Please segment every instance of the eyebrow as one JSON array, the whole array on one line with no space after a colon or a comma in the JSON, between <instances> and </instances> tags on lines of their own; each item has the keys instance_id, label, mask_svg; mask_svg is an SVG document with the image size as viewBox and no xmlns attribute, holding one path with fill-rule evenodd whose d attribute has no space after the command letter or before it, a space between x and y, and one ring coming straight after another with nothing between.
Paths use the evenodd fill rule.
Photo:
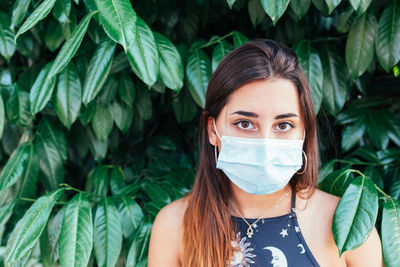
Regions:
<instances>
[{"instance_id":1,"label":"eyebrow","mask_svg":"<svg viewBox=\"0 0 400 267\"><path fill-rule=\"evenodd\" d=\"M236 114L248 117L252 117L257 118L260 116L256 113L247 111L243 111L239 110L241 111L236 111L232 113L231 114L231 115ZM274 120L275 119L279 119L293 117L300 117L297 114L293 113L286 113L275 116Z\"/></svg>"},{"instance_id":2,"label":"eyebrow","mask_svg":"<svg viewBox=\"0 0 400 267\"><path fill-rule=\"evenodd\" d=\"M275 119L279 119L293 117L299 117L297 114L293 113L284 113L286 114L282 114L275 116Z\"/></svg>"}]
</instances>

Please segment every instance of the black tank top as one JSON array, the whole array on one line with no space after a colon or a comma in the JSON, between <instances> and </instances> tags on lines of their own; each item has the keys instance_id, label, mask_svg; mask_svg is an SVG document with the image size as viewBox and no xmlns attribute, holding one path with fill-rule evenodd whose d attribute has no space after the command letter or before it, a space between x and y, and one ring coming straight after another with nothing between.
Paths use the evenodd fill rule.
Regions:
<instances>
[{"instance_id":1,"label":"black tank top","mask_svg":"<svg viewBox=\"0 0 400 267\"><path fill-rule=\"evenodd\" d=\"M237 228L236 241L232 241L232 246L236 251L230 262L232 267L246 266L245 261L252 267L259 266L265 267L269 266L280 267L304 267L319 266L319 265L309 249L300 230L295 211L295 205L296 195L293 190L291 204L291 213L276 217L262 219L252 226L254 233L250 239L247 235L248 226L241 217L231 216L233 221ZM258 219L253 218L245 218L250 225ZM226 266L229 266L227 262Z\"/></svg>"}]
</instances>

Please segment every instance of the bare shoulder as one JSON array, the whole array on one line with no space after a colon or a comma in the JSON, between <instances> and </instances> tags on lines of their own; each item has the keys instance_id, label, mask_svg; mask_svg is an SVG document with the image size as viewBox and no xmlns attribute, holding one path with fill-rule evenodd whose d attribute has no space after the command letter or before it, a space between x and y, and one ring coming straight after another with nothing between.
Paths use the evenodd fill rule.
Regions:
<instances>
[{"instance_id":1,"label":"bare shoulder","mask_svg":"<svg viewBox=\"0 0 400 267\"><path fill-rule=\"evenodd\" d=\"M159 211L153 224L150 241L148 261L148 267L159 266L167 266L176 267L180 266L180 261L183 245L182 241L183 229L183 219L187 204L187 200L186 197L175 200L164 207Z\"/></svg>"},{"instance_id":2,"label":"bare shoulder","mask_svg":"<svg viewBox=\"0 0 400 267\"><path fill-rule=\"evenodd\" d=\"M305 210L310 210L310 212L315 213L320 213L320 215L329 216L329 215L333 217L333 215L335 211L340 200L340 198L336 196L323 191L316 188L312 195L308 197L304 196L303 198L302 194L299 195L299 204L300 210L302 206Z\"/></svg>"}]
</instances>

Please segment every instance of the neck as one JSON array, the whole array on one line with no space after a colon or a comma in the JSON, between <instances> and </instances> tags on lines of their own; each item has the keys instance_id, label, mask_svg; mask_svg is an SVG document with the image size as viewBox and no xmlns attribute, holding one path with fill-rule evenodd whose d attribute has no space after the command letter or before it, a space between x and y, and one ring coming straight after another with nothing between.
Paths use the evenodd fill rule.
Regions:
<instances>
[{"instance_id":1,"label":"neck","mask_svg":"<svg viewBox=\"0 0 400 267\"><path fill-rule=\"evenodd\" d=\"M286 214L290 211L291 203L291 196L292 192L289 183L281 189L271 194L259 195L250 194L242 190L231 182L231 202L234 207L241 213L238 214L236 210L232 208L231 212L233 216L240 217L240 214L246 218L259 218L260 216L265 217L273 217L282 215Z\"/></svg>"}]
</instances>

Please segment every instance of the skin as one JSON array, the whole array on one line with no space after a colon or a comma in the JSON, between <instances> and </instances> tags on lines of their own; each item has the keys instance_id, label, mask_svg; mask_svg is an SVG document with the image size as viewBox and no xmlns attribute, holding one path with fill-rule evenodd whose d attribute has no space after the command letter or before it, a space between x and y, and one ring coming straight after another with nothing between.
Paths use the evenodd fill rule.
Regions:
<instances>
[{"instance_id":1,"label":"skin","mask_svg":"<svg viewBox=\"0 0 400 267\"><path fill-rule=\"evenodd\" d=\"M228 104L224 107L216 120L216 128L221 136L226 135L251 138L302 139L304 132L304 126L301 114L297 91L290 81L282 79L255 81L244 85L231 94ZM380 239L375 228L364 243L359 248L345 252L340 258L332 233L332 221L335 210L340 198L316 189L310 198L304 199L298 194L296 200L296 211L300 228L306 242L317 261L321 266L383 266ZM155 220L151 235L148 262L148 267L165 266L180 267L183 251L182 237L183 233L182 222L187 203L184 197L169 204L160 211ZM265 218L279 216L290 213L290 197L283 195L291 190L289 185L274 193L265 195L255 195L246 193L231 182L232 194L231 202L245 218L258 218L262 213ZM210 143L220 149L221 143L215 131L211 116L208 120L208 131ZM279 208L270 209L265 213L281 196ZM240 216L233 208L232 215Z\"/></svg>"}]
</instances>

